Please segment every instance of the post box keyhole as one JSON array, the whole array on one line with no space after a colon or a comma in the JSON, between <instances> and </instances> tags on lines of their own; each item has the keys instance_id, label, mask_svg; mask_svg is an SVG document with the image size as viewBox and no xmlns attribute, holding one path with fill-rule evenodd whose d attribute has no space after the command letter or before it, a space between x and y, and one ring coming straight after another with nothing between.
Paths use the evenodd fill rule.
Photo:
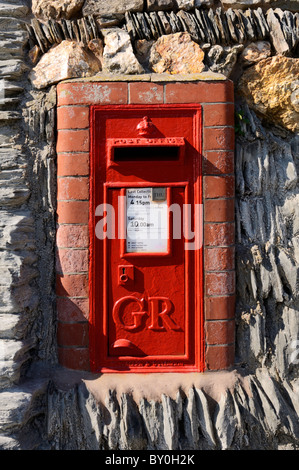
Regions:
<instances>
[{"instance_id":1,"label":"post box keyhole","mask_svg":"<svg viewBox=\"0 0 299 470\"><path fill-rule=\"evenodd\" d=\"M120 278L122 282L126 282L128 281L128 277L126 273L125 274L125 269L123 266L122 271Z\"/></svg>"},{"instance_id":2,"label":"post box keyhole","mask_svg":"<svg viewBox=\"0 0 299 470\"><path fill-rule=\"evenodd\" d=\"M131 284L134 279L134 266L130 265L122 265L118 267L119 285Z\"/></svg>"}]
</instances>

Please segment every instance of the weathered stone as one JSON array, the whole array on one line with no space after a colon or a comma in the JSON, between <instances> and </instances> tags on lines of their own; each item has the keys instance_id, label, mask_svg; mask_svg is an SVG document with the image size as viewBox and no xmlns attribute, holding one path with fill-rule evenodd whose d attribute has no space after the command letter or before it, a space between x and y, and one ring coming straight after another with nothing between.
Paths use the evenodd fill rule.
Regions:
<instances>
[{"instance_id":1,"label":"weathered stone","mask_svg":"<svg viewBox=\"0 0 299 470\"><path fill-rule=\"evenodd\" d=\"M63 41L60 45L54 46L44 55L36 66L29 75L32 83L36 88L41 89L65 79L79 77L96 75L95 74L100 71L100 62L93 54L89 53L79 44L73 41Z\"/></svg>"},{"instance_id":2,"label":"weathered stone","mask_svg":"<svg viewBox=\"0 0 299 470\"><path fill-rule=\"evenodd\" d=\"M209 51L206 57L206 61L208 66L211 71L223 74L228 78L231 74L237 61L238 54L242 51L244 45L240 45L236 45L231 47L227 46L221 47L223 46L217 45L213 46Z\"/></svg>"},{"instance_id":3,"label":"weathered stone","mask_svg":"<svg viewBox=\"0 0 299 470\"><path fill-rule=\"evenodd\" d=\"M32 0L32 11L35 16L39 18L45 19L54 18L54 19L65 18L69 19L79 12L84 4L84 0Z\"/></svg>"},{"instance_id":4,"label":"weathered stone","mask_svg":"<svg viewBox=\"0 0 299 470\"><path fill-rule=\"evenodd\" d=\"M262 9L260 7L255 10L253 10L253 12L261 30L263 38L264 38L268 37L269 33L269 27L266 20Z\"/></svg>"},{"instance_id":5,"label":"weathered stone","mask_svg":"<svg viewBox=\"0 0 299 470\"><path fill-rule=\"evenodd\" d=\"M201 19L201 17L198 13L198 10L195 10L195 13L193 17L196 24L197 30L202 42L204 42L208 39L206 39L205 29Z\"/></svg>"},{"instance_id":6,"label":"weathered stone","mask_svg":"<svg viewBox=\"0 0 299 470\"><path fill-rule=\"evenodd\" d=\"M28 69L28 68L22 60L16 59L8 59L10 60L6 60L0 61L0 78L17 79L21 77Z\"/></svg>"},{"instance_id":7,"label":"weathered stone","mask_svg":"<svg viewBox=\"0 0 299 470\"><path fill-rule=\"evenodd\" d=\"M103 67L103 72L122 74L136 74L145 72L143 68L136 58L134 54L129 34L125 31L119 28L113 28L115 29L108 30L104 32L104 40Z\"/></svg>"},{"instance_id":8,"label":"weathered stone","mask_svg":"<svg viewBox=\"0 0 299 470\"><path fill-rule=\"evenodd\" d=\"M31 25L33 30L38 44L42 52L45 53L48 49L50 45L43 31L39 22L39 21L34 18L31 21Z\"/></svg>"},{"instance_id":9,"label":"weathered stone","mask_svg":"<svg viewBox=\"0 0 299 470\"><path fill-rule=\"evenodd\" d=\"M157 35L158 37L164 35L164 31L163 31L161 23L157 14L157 12L153 12L155 11L151 12L150 11L149 15L153 25L154 29L157 33ZM153 37L155 37L154 35Z\"/></svg>"},{"instance_id":10,"label":"weathered stone","mask_svg":"<svg viewBox=\"0 0 299 470\"><path fill-rule=\"evenodd\" d=\"M239 37L240 42L242 43L246 42L247 38L247 36L245 26L243 20L243 18L238 10L234 10L236 17L237 32Z\"/></svg>"},{"instance_id":11,"label":"weathered stone","mask_svg":"<svg viewBox=\"0 0 299 470\"><path fill-rule=\"evenodd\" d=\"M193 17L191 14L183 10L181 10L177 13L177 17L179 17L182 22L186 26L186 30L190 35L192 39L196 42L199 42L201 37L199 36L199 32L197 26Z\"/></svg>"},{"instance_id":12,"label":"weathered stone","mask_svg":"<svg viewBox=\"0 0 299 470\"><path fill-rule=\"evenodd\" d=\"M222 41L224 45L228 45L230 42L230 38L226 17L224 13L220 7L219 6L216 10L214 17L217 27L220 33L221 41Z\"/></svg>"},{"instance_id":13,"label":"weathered stone","mask_svg":"<svg viewBox=\"0 0 299 470\"><path fill-rule=\"evenodd\" d=\"M195 8L206 7L212 7L214 3L214 0L194 0L194 6Z\"/></svg>"},{"instance_id":14,"label":"weathered stone","mask_svg":"<svg viewBox=\"0 0 299 470\"><path fill-rule=\"evenodd\" d=\"M291 86L292 91L293 89L291 96L291 104L297 113L299 113L299 80L295 80Z\"/></svg>"},{"instance_id":15,"label":"weathered stone","mask_svg":"<svg viewBox=\"0 0 299 470\"><path fill-rule=\"evenodd\" d=\"M106 15L100 15L96 17L96 21L100 28L109 28L115 26L119 26L123 21L126 15L122 14L108 14Z\"/></svg>"},{"instance_id":16,"label":"weathered stone","mask_svg":"<svg viewBox=\"0 0 299 470\"><path fill-rule=\"evenodd\" d=\"M165 72L170 74L199 73L204 69L203 58L204 60L204 53L200 47L193 41L188 33L183 32L161 37L152 47L150 57L150 65L153 71L159 73Z\"/></svg>"},{"instance_id":17,"label":"weathered stone","mask_svg":"<svg viewBox=\"0 0 299 470\"><path fill-rule=\"evenodd\" d=\"M99 30L99 29L95 20L93 16L94 15L90 15L87 17L92 31L93 35L95 39L100 37Z\"/></svg>"},{"instance_id":18,"label":"weathered stone","mask_svg":"<svg viewBox=\"0 0 299 470\"><path fill-rule=\"evenodd\" d=\"M234 43L235 42L239 42L239 39L238 35L237 30L235 27L235 16L236 16L234 12L231 8L229 8L226 13L227 22L229 30L230 35Z\"/></svg>"},{"instance_id":19,"label":"weathered stone","mask_svg":"<svg viewBox=\"0 0 299 470\"><path fill-rule=\"evenodd\" d=\"M142 37L139 39L143 39L150 40L151 38L151 32L149 26L148 26L143 14L139 12L138 11L135 15L135 18L138 24L138 30L142 31L141 32ZM160 13L164 13L162 12L157 12Z\"/></svg>"},{"instance_id":20,"label":"weathered stone","mask_svg":"<svg viewBox=\"0 0 299 470\"><path fill-rule=\"evenodd\" d=\"M136 57L141 65L143 66L146 71L149 67L149 63L150 51L152 46L154 42L153 40L149 41L145 40L137 40L135 43Z\"/></svg>"},{"instance_id":21,"label":"weathered stone","mask_svg":"<svg viewBox=\"0 0 299 470\"><path fill-rule=\"evenodd\" d=\"M181 23L176 14L172 11L169 14L170 20L171 18L171 22L173 29L173 33L178 32L184 31Z\"/></svg>"},{"instance_id":22,"label":"weathered stone","mask_svg":"<svg viewBox=\"0 0 299 470\"><path fill-rule=\"evenodd\" d=\"M102 40L97 38L98 39L93 39L89 41L88 45L88 49L96 56L98 60L102 63L103 57L103 51L104 49Z\"/></svg>"},{"instance_id":23,"label":"weathered stone","mask_svg":"<svg viewBox=\"0 0 299 470\"><path fill-rule=\"evenodd\" d=\"M117 13L120 14L124 14L127 12L141 12L143 9L143 0L110 0L109 2L106 0L86 0L82 11L84 16L93 14L96 15L108 15Z\"/></svg>"},{"instance_id":24,"label":"weathered stone","mask_svg":"<svg viewBox=\"0 0 299 470\"><path fill-rule=\"evenodd\" d=\"M165 34L169 34L173 33L171 26L164 11L158 11L157 13L159 17Z\"/></svg>"},{"instance_id":25,"label":"weathered stone","mask_svg":"<svg viewBox=\"0 0 299 470\"><path fill-rule=\"evenodd\" d=\"M248 21L249 30L248 28L249 33L248 38L252 40L257 40L258 36L255 20L253 13L251 9L248 9L244 11L246 17ZM251 39L250 37L251 35Z\"/></svg>"},{"instance_id":26,"label":"weathered stone","mask_svg":"<svg viewBox=\"0 0 299 470\"><path fill-rule=\"evenodd\" d=\"M174 6L175 3L174 0L146 0L146 9L149 11L169 10L171 10Z\"/></svg>"},{"instance_id":27,"label":"weathered stone","mask_svg":"<svg viewBox=\"0 0 299 470\"><path fill-rule=\"evenodd\" d=\"M254 8L261 5L263 1L264 0L221 0L221 4L222 4L224 8L231 8L244 9L249 7L250 8Z\"/></svg>"},{"instance_id":28,"label":"weathered stone","mask_svg":"<svg viewBox=\"0 0 299 470\"><path fill-rule=\"evenodd\" d=\"M203 11L198 9L195 9L195 18L197 25L198 29L200 32L200 33L202 40L207 42L210 43L212 42L212 38L210 36L209 28L207 27L206 20L203 15Z\"/></svg>"},{"instance_id":29,"label":"weathered stone","mask_svg":"<svg viewBox=\"0 0 299 470\"><path fill-rule=\"evenodd\" d=\"M137 36L137 32L133 18L131 13L130 12L126 12L125 15L126 23L126 27L127 31L129 34L131 39L134 40ZM151 23L150 26L151 28Z\"/></svg>"},{"instance_id":30,"label":"weathered stone","mask_svg":"<svg viewBox=\"0 0 299 470\"><path fill-rule=\"evenodd\" d=\"M246 34L248 40L253 41L255 38L254 29L252 23L250 19L246 14L246 12L241 11L243 10L238 10L238 12L241 18L245 28Z\"/></svg>"},{"instance_id":31,"label":"weathered stone","mask_svg":"<svg viewBox=\"0 0 299 470\"><path fill-rule=\"evenodd\" d=\"M49 29L49 31L53 38L54 43L58 43L57 44L61 43L64 39L63 32L61 26L55 21L51 19L47 22L47 25ZM80 37L78 34L77 40L80 41ZM77 24L75 19L72 23Z\"/></svg>"},{"instance_id":32,"label":"weathered stone","mask_svg":"<svg viewBox=\"0 0 299 470\"><path fill-rule=\"evenodd\" d=\"M194 0L176 0L177 6L179 9L190 10L194 8Z\"/></svg>"},{"instance_id":33,"label":"weathered stone","mask_svg":"<svg viewBox=\"0 0 299 470\"><path fill-rule=\"evenodd\" d=\"M144 35L142 27L138 20L137 15L136 13L132 13L131 17L133 22L136 33L136 37L140 39L144 39Z\"/></svg>"},{"instance_id":34,"label":"weathered stone","mask_svg":"<svg viewBox=\"0 0 299 470\"><path fill-rule=\"evenodd\" d=\"M221 41L220 34L215 17L215 15L212 9L209 9L208 13L209 23L210 21L210 26L213 31L214 35L216 38L216 42L220 43Z\"/></svg>"},{"instance_id":35,"label":"weathered stone","mask_svg":"<svg viewBox=\"0 0 299 470\"><path fill-rule=\"evenodd\" d=\"M208 38L208 42L209 42L213 45L217 43L217 38L215 33L212 27L211 26L209 17L207 12L205 11L207 10L202 10L201 13L202 18L204 25L205 26Z\"/></svg>"},{"instance_id":36,"label":"weathered stone","mask_svg":"<svg viewBox=\"0 0 299 470\"><path fill-rule=\"evenodd\" d=\"M242 61L243 61L245 65L251 65L258 62L263 59L265 59L271 56L271 45L269 42L265 41L258 41L256 42L250 43L243 51L240 57Z\"/></svg>"},{"instance_id":37,"label":"weathered stone","mask_svg":"<svg viewBox=\"0 0 299 470\"><path fill-rule=\"evenodd\" d=\"M28 14L29 10L29 9L26 5L22 4L18 4L19 2L14 3L6 2L2 1L4 2L0 2L0 17L4 17L17 18L23 18Z\"/></svg>"},{"instance_id":38,"label":"weathered stone","mask_svg":"<svg viewBox=\"0 0 299 470\"><path fill-rule=\"evenodd\" d=\"M277 8L274 12L279 19L281 24L282 29L286 40L289 46L290 50L291 50L297 46L299 38L298 39L296 28L294 21L294 18L291 12L287 11L281 11L283 10Z\"/></svg>"},{"instance_id":39,"label":"weathered stone","mask_svg":"<svg viewBox=\"0 0 299 470\"><path fill-rule=\"evenodd\" d=\"M299 61L296 59L288 58L281 56L274 57L262 60L257 64L245 71L239 82L239 91L246 99L250 107L260 115L264 117L271 122L284 127L294 132L299 130L299 116L296 110L296 103L294 108L291 101L291 97L294 92L295 96L298 90Z\"/></svg>"},{"instance_id":40,"label":"weathered stone","mask_svg":"<svg viewBox=\"0 0 299 470\"><path fill-rule=\"evenodd\" d=\"M267 11L267 21L269 28L270 39L276 52L280 54L284 55L288 53L290 49L282 30L281 24L279 20L272 9Z\"/></svg>"}]
</instances>

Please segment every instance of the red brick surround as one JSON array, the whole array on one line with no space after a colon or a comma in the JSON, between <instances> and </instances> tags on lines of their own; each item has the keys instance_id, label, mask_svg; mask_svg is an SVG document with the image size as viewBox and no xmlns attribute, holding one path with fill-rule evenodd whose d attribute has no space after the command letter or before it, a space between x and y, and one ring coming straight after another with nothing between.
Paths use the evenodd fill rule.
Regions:
<instances>
[{"instance_id":1,"label":"red brick surround","mask_svg":"<svg viewBox=\"0 0 299 470\"><path fill-rule=\"evenodd\" d=\"M203 167L204 223L204 244L205 340L206 344L205 361L207 370L216 370L228 368L234 364L234 302L235 298L234 233L234 125L233 83L227 80L217 81L177 82L156 83L147 81L117 82L64 82L57 86L58 98L57 123L58 132L57 149L57 173L58 177L57 200L57 282L58 342L59 361L64 367L80 370L89 370L89 307L88 298L89 246L89 105L184 103L201 103L203 110Z\"/></svg>"}]
</instances>

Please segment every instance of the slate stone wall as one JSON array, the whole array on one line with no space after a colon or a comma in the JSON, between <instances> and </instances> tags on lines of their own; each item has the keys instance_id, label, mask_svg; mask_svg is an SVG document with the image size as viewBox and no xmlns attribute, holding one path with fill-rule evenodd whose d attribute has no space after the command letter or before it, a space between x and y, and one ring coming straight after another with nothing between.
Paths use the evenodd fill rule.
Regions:
<instances>
[{"instance_id":1,"label":"slate stone wall","mask_svg":"<svg viewBox=\"0 0 299 470\"><path fill-rule=\"evenodd\" d=\"M299 382L298 375L299 306L298 301L298 127L298 2L232 1L213 2L159 0L106 2L98 0L79 2L52 0L0 1L0 126L0 266L0 448L5 449L264 449L298 449ZM236 108L236 142L235 163L237 206L236 210L237 262L236 357L234 370L198 377L172 377L171 388L159 378L159 394L150 384L106 382L106 377L94 378L59 368L57 357L55 289L56 133L56 82L86 74L155 73L157 52L161 62L174 36L178 50L177 34L188 35L188 43L200 47L203 66L202 71L222 73L234 81ZM49 75L51 60L46 64L47 53L55 43L65 51L63 39L74 41L73 50L86 60L92 59L92 67L77 70L76 62L71 76L62 76L60 69L52 79ZM274 89L275 105L268 106L257 91L262 86L270 98ZM33 73L42 79L40 70L46 70L46 80L35 87ZM86 162L82 158L77 160L83 169ZM229 171L223 163L218 172Z\"/></svg>"}]
</instances>

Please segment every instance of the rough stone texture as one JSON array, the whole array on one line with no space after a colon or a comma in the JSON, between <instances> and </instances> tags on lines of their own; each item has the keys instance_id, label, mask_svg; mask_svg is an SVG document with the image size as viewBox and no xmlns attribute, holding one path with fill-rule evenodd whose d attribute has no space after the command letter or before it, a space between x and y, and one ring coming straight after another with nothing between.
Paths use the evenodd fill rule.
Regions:
<instances>
[{"instance_id":1,"label":"rough stone texture","mask_svg":"<svg viewBox=\"0 0 299 470\"><path fill-rule=\"evenodd\" d=\"M85 0L32 0L32 12L36 17L45 19L50 18L58 19L60 18L64 18L68 19L80 12Z\"/></svg>"},{"instance_id":2,"label":"rough stone texture","mask_svg":"<svg viewBox=\"0 0 299 470\"><path fill-rule=\"evenodd\" d=\"M298 7L299 3L298 0L289 0L285 1L281 0L221 0L221 4L226 8L240 8L242 9L259 7L261 6L265 8L269 8L270 6L274 8L278 7L283 9L290 10L295 12L298 11Z\"/></svg>"},{"instance_id":3,"label":"rough stone texture","mask_svg":"<svg viewBox=\"0 0 299 470\"><path fill-rule=\"evenodd\" d=\"M114 13L123 14L128 11L143 11L143 0L110 0L109 2L106 0L86 0L83 9L83 15L88 15L92 14L97 15L108 15Z\"/></svg>"},{"instance_id":4,"label":"rough stone texture","mask_svg":"<svg viewBox=\"0 0 299 470\"><path fill-rule=\"evenodd\" d=\"M118 28L105 31L104 41L103 64L103 72L106 72L118 74L137 74L144 72L143 68L136 58L131 43L129 34L125 31Z\"/></svg>"},{"instance_id":5,"label":"rough stone texture","mask_svg":"<svg viewBox=\"0 0 299 470\"><path fill-rule=\"evenodd\" d=\"M231 450L259 450L298 449L298 437L299 429L297 415L299 406L298 397L298 385L292 388L286 380L279 384L269 373L266 368L259 368L255 375L233 371L225 373L208 374L201 378L193 374L184 375L185 381L180 374L173 374L162 377L158 374L148 379L144 376L134 377L134 384L128 375L120 377L112 373L108 381L88 379L65 387L61 381L56 379L49 383L47 394L47 414L43 413L43 409L38 410L44 417L47 433L39 448L54 450Z\"/></svg>"},{"instance_id":6,"label":"rough stone texture","mask_svg":"<svg viewBox=\"0 0 299 470\"><path fill-rule=\"evenodd\" d=\"M270 27L270 38L274 48L277 54L284 54L288 53L289 49L289 47L284 34L279 20L272 9L270 9L267 13L267 21Z\"/></svg>"},{"instance_id":7,"label":"rough stone texture","mask_svg":"<svg viewBox=\"0 0 299 470\"><path fill-rule=\"evenodd\" d=\"M169 10L173 8L175 5L175 1L173 0L146 0L146 10L151 11L165 10Z\"/></svg>"},{"instance_id":8,"label":"rough stone texture","mask_svg":"<svg viewBox=\"0 0 299 470\"><path fill-rule=\"evenodd\" d=\"M151 50L149 64L152 70L157 73L164 73L164 72L172 74L187 73L200 73L204 68L203 60L204 58L204 53L200 47L193 41L188 33L178 33L173 35L163 36L156 41Z\"/></svg>"},{"instance_id":9,"label":"rough stone texture","mask_svg":"<svg viewBox=\"0 0 299 470\"><path fill-rule=\"evenodd\" d=\"M243 45L242 44L231 47L227 46L221 47L223 46L217 45L213 46L208 52L206 58L206 62L209 68L213 72L220 73L226 76L226 77L230 77L231 74L237 61L238 55L243 49Z\"/></svg>"},{"instance_id":10,"label":"rough stone texture","mask_svg":"<svg viewBox=\"0 0 299 470\"><path fill-rule=\"evenodd\" d=\"M271 121L276 123L294 132L299 130L299 115L291 101L291 95L298 93L298 85L299 63L298 59L287 58L280 56L276 56L261 61L246 71L241 78L239 85L239 90L246 99L251 107L260 115Z\"/></svg>"},{"instance_id":11,"label":"rough stone texture","mask_svg":"<svg viewBox=\"0 0 299 470\"><path fill-rule=\"evenodd\" d=\"M44 54L39 62L30 73L30 78L35 88L41 89L65 79L79 77L90 76L94 75L101 70L101 63L92 53L88 53L86 49L80 44L74 41L63 41L62 43L52 48L45 54Z\"/></svg>"},{"instance_id":12,"label":"rough stone texture","mask_svg":"<svg viewBox=\"0 0 299 470\"><path fill-rule=\"evenodd\" d=\"M282 135L272 127L275 133L265 130L253 112L248 109L247 105L243 104L242 108L247 118L243 128L244 137L237 138L236 159L237 225L237 270L238 276L237 345L239 361L248 364L262 364L281 378L287 377L292 378L297 384L298 370L298 277L299 267L297 235L298 227L298 137Z\"/></svg>"},{"instance_id":13,"label":"rough stone texture","mask_svg":"<svg viewBox=\"0 0 299 470\"><path fill-rule=\"evenodd\" d=\"M245 65L251 65L258 62L263 59L265 59L271 56L271 46L269 42L265 41L258 41L254 43L250 43L243 51L240 58L243 61Z\"/></svg>"}]
</instances>

